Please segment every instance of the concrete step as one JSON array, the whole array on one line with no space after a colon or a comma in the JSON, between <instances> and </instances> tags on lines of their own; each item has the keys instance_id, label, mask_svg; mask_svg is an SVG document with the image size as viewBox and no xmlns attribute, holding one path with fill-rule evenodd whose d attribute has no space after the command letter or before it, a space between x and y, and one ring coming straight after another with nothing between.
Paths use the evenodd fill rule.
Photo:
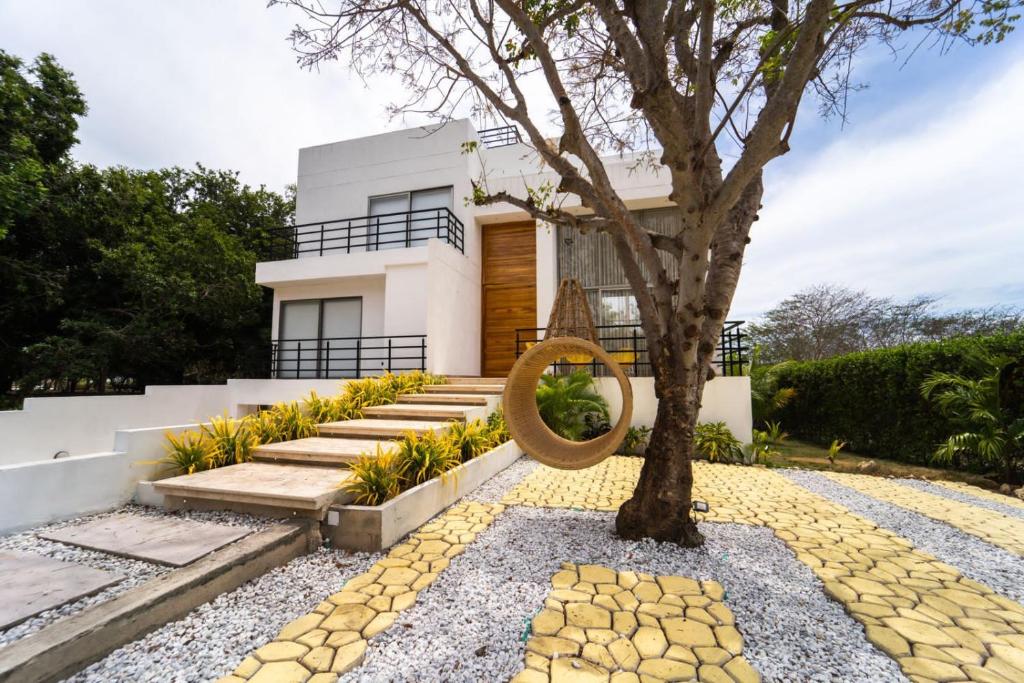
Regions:
<instances>
[{"instance_id":1,"label":"concrete step","mask_svg":"<svg viewBox=\"0 0 1024 683\"><path fill-rule=\"evenodd\" d=\"M304 517L322 519L331 504L349 502L353 497L339 487L352 475L345 469L334 467L318 467L260 462L249 462L170 478L154 482L154 491L164 495L165 506L174 509L226 509L279 517Z\"/></svg>"},{"instance_id":2,"label":"concrete step","mask_svg":"<svg viewBox=\"0 0 1024 683\"><path fill-rule=\"evenodd\" d=\"M487 385L504 384L507 378L501 377L482 377L452 376L448 375L446 378L449 384Z\"/></svg>"},{"instance_id":3,"label":"concrete step","mask_svg":"<svg viewBox=\"0 0 1024 683\"><path fill-rule=\"evenodd\" d=\"M444 384L442 385L426 385L422 388L424 393L435 394L452 394L501 395L504 390L504 384Z\"/></svg>"},{"instance_id":4,"label":"concrete step","mask_svg":"<svg viewBox=\"0 0 1024 683\"><path fill-rule=\"evenodd\" d=\"M392 404L363 409L363 417L375 419L389 419L412 420L439 421L443 422L454 421L464 422L473 419L480 419L485 417L485 410L479 406L455 404Z\"/></svg>"},{"instance_id":5,"label":"concrete step","mask_svg":"<svg viewBox=\"0 0 1024 683\"><path fill-rule=\"evenodd\" d=\"M262 462L272 462L321 466L343 466L355 461L364 454L375 454L379 444L383 451L394 449L395 442L386 440L366 439L342 439L326 437L310 437L296 440L263 445L253 450L253 459Z\"/></svg>"},{"instance_id":6,"label":"concrete step","mask_svg":"<svg viewBox=\"0 0 1024 683\"><path fill-rule=\"evenodd\" d=\"M412 431L421 435L431 431L442 433L447 432L449 428L447 423L442 422L419 420L356 419L329 423L319 424L319 435L323 437L360 439L394 439L402 437L405 432Z\"/></svg>"},{"instance_id":7,"label":"concrete step","mask_svg":"<svg viewBox=\"0 0 1024 683\"><path fill-rule=\"evenodd\" d=\"M460 394L435 394L404 394L399 396L397 400L399 404L429 404L433 405L442 404L450 404L468 406L488 406L488 395Z\"/></svg>"}]
</instances>

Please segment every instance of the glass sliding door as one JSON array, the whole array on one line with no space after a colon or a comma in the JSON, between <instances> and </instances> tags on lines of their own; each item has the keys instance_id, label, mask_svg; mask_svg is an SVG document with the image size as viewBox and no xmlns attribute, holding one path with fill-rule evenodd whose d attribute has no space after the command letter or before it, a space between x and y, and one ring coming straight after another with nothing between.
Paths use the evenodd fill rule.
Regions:
<instances>
[{"instance_id":1,"label":"glass sliding door","mask_svg":"<svg viewBox=\"0 0 1024 683\"><path fill-rule=\"evenodd\" d=\"M279 326L279 339L277 355L277 369L278 377L313 378L317 377L320 300L282 301L281 306Z\"/></svg>"},{"instance_id":2,"label":"glass sliding door","mask_svg":"<svg viewBox=\"0 0 1024 683\"><path fill-rule=\"evenodd\" d=\"M321 361L321 376L328 378L345 377L356 377L361 369L359 354L361 330L361 298L338 299L324 300L322 306L321 332L323 340L320 357Z\"/></svg>"},{"instance_id":3,"label":"glass sliding door","mask_svg":"<svg viewBox=\"0 0 1024 683\"><path fill-rule=\"evenodd\" d=\"M360 364L359 349L361 330L361 297L286 301L281 303L275 375L279 378L336 378L357 376Z\"/></svg>"},{"instance_id":4,"label":"glass sliding door","mask_svg":"<svg viewBox=\"0 0 1024 683\"><path fill-rule=\"evenodd\" d=\"M370 217L367 250L371 251L405 247L409 228L408 224L409 218L408 214L410 201L409 192L391 195L369 198L369 213Z\"/></svg>"},{"instance_id":5,"label":"glass sliding door","mask_svg":"<svg viewBox=\"0 0 1024 683\"><path fill-rule=\"evenodd\" d=\"M447 224L447 211L452 210L453 191L451 187L440 188L413 192L411 196L411 205L412 217L410 242L408 246L424 246L430 237L439 237L439 229Z\"/></svg>"}]
</instances>

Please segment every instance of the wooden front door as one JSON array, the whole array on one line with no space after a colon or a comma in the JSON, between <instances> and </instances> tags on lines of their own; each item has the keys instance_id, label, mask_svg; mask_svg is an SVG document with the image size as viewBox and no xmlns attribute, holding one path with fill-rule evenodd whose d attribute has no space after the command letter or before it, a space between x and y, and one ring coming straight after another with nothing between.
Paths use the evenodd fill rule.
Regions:
<instances>
[{"instance_id":1,"label":"wooden front door","mask_svg":"<svg viewBox=\"0 0 1024 683\"><path fill-rule=\"evenodd\" d=\"M486 377L507 375L515 360L516 328L535 328L537 324L536 293L536 224L532 221L483 227L482 272L482 363L481 374Z\"/></svg>"}]
</instances>

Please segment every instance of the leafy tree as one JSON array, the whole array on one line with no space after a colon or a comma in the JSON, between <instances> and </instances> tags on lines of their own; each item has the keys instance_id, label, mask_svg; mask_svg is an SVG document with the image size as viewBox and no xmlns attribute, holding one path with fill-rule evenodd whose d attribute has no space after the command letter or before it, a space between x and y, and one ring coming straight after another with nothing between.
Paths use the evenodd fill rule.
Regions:
<instances>
[{"instance_id":1,"label":"leafy tree","mask_svg":"<svg viewBox=\"0 0 1024 683\"><path fill-rule=\"evenodd\" d=\"M1012 27L1016 2L962 2L950 0L859 0L838 4L831 0L723 2L712 0L469 0L333 1L285 0L310 17L292 36L305 66L342 58L367 80L378 73L400 74L408 99L395 104L395 111L426 111L443 120L467 110L515 123L554 181L517 191L490 188L485 174L477 179L472 199L476 204L511 204L540 221L607 233L636 300L650 355L660 407L635 495L619 509L616 528L626 538L650 537L693 545L703 542L691 514L693 435L705 382L710 375L715 346L734 295L752 225L762 204L764 165L787 151L804 92L815 89L827 111L840 111L858 51L876 42L891 43L904 31L920 26L944 38L986 43L1001 40ZM660 165L671 188L668 197L678 211L679 233L667 236L646 230L616 191L600 156L602 150L639 152L638 164ZM554 139L540 125L551 118L559 133ZM569 211L563 202L570 198L586 211Z\"/></svg>"},{"instance_id":2,"label":"leafy tree","mask_svg":"<svg viewBox=\"0 0 1024 683\"><path fill-rule=\"evenodd\" d=\"M941 413L953 420L959 431L937 446L933 458L939 463L961 465L978 463L999 469L1005 481L1013 481L1024 460L1024 416L1013 411L1003 389L1004 371L1013 361L1012 357L995 355L977 351L970 359L974 376L943 372L931 373L921 385L921 394L933 403Z\"/></svg>"},{"instance_id":3,"label":"leafy tree","mask_svg":"<svg viewBox=\"0 0 1024 683\"><path fill-rule=\"evenodd\" d=\"M1005 308L940 312L935 310L938 298L921 296L904 301L876 297L838 285L823 284L809 287L787 298L766 313L761 321L748 325L748 332L767 363L775 363L790 360L818 360L854 352L924 341L935 341L956 336L974 336L1010 332L1024 324L1024 315L1021 311Z\"/></svg>"},{"instance_id":4,"label":"leafy tree","mask_svg":"<svg viewBox=\"0 0 1024 683\"><path fill-rule=\"evenodd\" d=\"M231 375L258 373L267 359L271 297L253 282L255 261L270 245L268 229L290 223L294 205L292 197L240 184L236 173L203 168L141 171L76 164L70 157L78 118L86 113L85 104L71 76L44 54L28 69L17 59L0 52L0 232L0 336L0 386L5 392L15 381L23 395L39 387L58 392L139 390L147 384L220 381Z\"/></svg>"}]
</instances>

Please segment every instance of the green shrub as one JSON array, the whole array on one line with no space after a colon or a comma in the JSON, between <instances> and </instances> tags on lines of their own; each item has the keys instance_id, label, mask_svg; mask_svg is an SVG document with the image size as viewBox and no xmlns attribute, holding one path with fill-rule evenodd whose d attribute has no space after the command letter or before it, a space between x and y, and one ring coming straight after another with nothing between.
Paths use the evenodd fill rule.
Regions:
<instances>
[{"instance_id":1,"label":"green shrub","mask_svg":"<svg viewBox=\"0 0 1024 683\"><path fill-rule=\"evenodd\" d=\"M796 389L794 399L778 412L778 416L793 436L827 447L835 438L845 442L850 450L859 454L915 463L929 463L935 446L957 431L956 421L945 415L921 395L921 385L930 374L938 372L966 375L971 373L972 357L979 351L1018 358L1024 357L1024 336L1023 332L979 338L956 338L939 342L912 344L893 348L856 353L819 361L789 362L777 370L778 383Z\"/></svg>"},{"instance_id":2,"label":"green shrub","mask_svg":"<svg viewBox=\"0 0 1024 683\"><path fill-rule=\"evenodd\" d=\"M490 435L485 424L478 419L468 423L456 422L451 424L448 436L451 445L457 453L461 462L466 462L487 451L491 446Z\"/></svg>"},{"instance_id":3,"label":"green shrub","mask_svg":"<svg viewBox=\"0 0 1024 683\"><path fill-rule=\"evenodd\" d=\"M646 426L630 426L627 430L621 446L622 452L628 454L641 454L645 451L652 429Z\"/></svg>"},{"instance_id":4,"label":"green shrub","mask_svg":"<svg viewBox=\"0 0 1024 683\"><path fill-rule=\"evenodd\" d=\"M485 431L489 441L489 447L494 448L510 440L511 436L504 418L502 408L498 407L495 411L488 415Z\"/></svg>"},{"instance_id":5,"label":"green shrub","mask_svg":"<svg viewBox=\"0 0 1024 683\"><path fill-rule=\"evenodd\" d=\"M608 406L606 400L598 393L592 377L585 371L579 370L566 376L542 375L536 394L537 406L542 419L549 429L566 439L579 441L599 430L602 420L608 422Z\"/></svg>"},{"instance_id":6,"label":"green shrub","mask_svg":"<svg viewBox=\"0 0 1024 683\"><path fill-rule=\"evenodd\" d=\"M720 462L729 463L743 461L742 444L731 432L724 421L702 423L697 425L694 435L694 447L696 454L700 457L706 458L711 462Z\"/></svg>"},{"instance_id":7,"label":"green shrub","mask_svg":"<svg viewBox=\"0 0 1024 683\"><path fill-rule=\"evenodd\" d=\"M232 419L226 416L211 418L210 423L201 426L201 432L211 444L213 453L213 466L217 467L226 465L243 463L251 460L251 451L256 443L256 438L250 429L248 421Z\"/></svg>"},{"instance_id":8,"label":"green shrub","mask_svg":"<svg viewBox=\"0 0 1024 683\"><path fill-rule=\"evenodd\" d=\"M398 472L401 478L402 490L407 489L442 475L460 464L460 453L448 436L439 436L434 432L428 432L421 436L410 430L404 434L395 451Z\"/></svg>"}]
</instances>

